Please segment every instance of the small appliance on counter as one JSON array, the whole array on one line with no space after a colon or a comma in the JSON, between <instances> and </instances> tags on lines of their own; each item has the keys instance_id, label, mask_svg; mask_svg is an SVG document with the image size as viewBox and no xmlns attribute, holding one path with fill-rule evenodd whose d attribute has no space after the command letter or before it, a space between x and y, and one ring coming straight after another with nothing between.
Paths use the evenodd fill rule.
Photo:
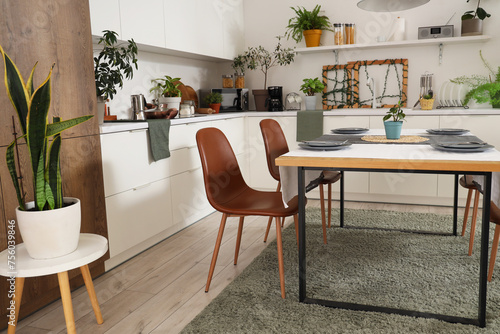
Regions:
<instances>
[{"instance_id":1,"label":"small appliance on counter","mask_svg":"<svg viewBox=\"0 0 500 334\"><path fill-rule=\"evenodd\" d=\"M204 101L205 96L212 92L217 92L221 94L223 98L220 109L220 112L246 111L249 109L248 89L244 88L217 88L219 89L203 90L199 90L200 102L200 108L207 108L209 107Z\"/></svg>"},{"instance_id":2,"label":"small appliance on counter","mask_svg":"<svg viewBox=\"0 0 500 334\"><path fill-rule=\"evenodd\" d=\"M268 89L269 97L266 101L266 107L267 105L269 111L282 111L284 110L283 105L283 99L282 86L269 86Z\"/></svg>"},{"instance_id":3,"label":"small appliance on counter","mask_svg":"<svg viewBox=\"0 0 500 334\"><path fill-rule=\"evenodd\" d=\"M439 38L454 37L454 26L452 25L442 25L438 26L418 27L418 39L428 39Z\"/></svg>"},{"instance_id":4,"label":"small appliance on counter","mask_svg":"<svg viewBox=\"0 0 500 334\"><path fill-rule=\"evenodd\" d=\"M131 95L131 104L133 115L133 120L146 120L144 112L145 108L145 99L143 95L144 94L139 94L135 95Z\"/></svg>"}]
</instances>

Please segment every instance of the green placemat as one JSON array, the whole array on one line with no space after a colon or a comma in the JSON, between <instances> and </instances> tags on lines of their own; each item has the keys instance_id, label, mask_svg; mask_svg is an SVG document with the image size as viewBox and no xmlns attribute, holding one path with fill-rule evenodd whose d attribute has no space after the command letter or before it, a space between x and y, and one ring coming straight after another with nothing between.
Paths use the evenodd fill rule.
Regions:
<instances>
[{"instance_id":1,"label":"green placemat","mask_svg":"<svg viewBox=\"0 0 500 334\"><path fill-rule=\"evenodd\" d=\"M297 134L296 139L297 141L312 140L319 137L323 134L323 111L298 111L297 114Z\"/></svg>"},{"instance_id":2,"label":"green placemat","mask_svg":"<svg viewBox=\"0 0 500 334\"><path fill-rule=\"evenodd\" d=\"M170 119L151 119L146 121L148 122L150 144L151 150L154 161L156 161L170 157L169 145L169 141Z\"/></svg>"}]
</instances>

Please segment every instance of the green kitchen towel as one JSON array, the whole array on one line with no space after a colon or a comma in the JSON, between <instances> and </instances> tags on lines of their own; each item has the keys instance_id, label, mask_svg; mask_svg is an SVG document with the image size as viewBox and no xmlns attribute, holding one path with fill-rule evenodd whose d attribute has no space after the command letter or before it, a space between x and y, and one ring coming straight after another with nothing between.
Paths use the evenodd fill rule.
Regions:
<instances>
[{"instance_id":1,"label":"green kitchen towel","mask_svg":"<svg viewBox=\"0 0 500 334\"><path fill-rule=\"evenodd\" d=\"M154 161L156 161L170 157L169 144L169 132L171 123L171 119L148 119L149 135L151 151Z\"/></svg>"},{"instance_id":2,"label":"green kitchen towel","mask_svg":"<svg viewBox=\"0 0 500 334\"><path fill-rule=\"evenodd\" d=\"M323 110L317 111L301 111L297 112L297 134L296 139L297 141L312 140L319 137L323 135Z\"/></svg>"}]
</instances>

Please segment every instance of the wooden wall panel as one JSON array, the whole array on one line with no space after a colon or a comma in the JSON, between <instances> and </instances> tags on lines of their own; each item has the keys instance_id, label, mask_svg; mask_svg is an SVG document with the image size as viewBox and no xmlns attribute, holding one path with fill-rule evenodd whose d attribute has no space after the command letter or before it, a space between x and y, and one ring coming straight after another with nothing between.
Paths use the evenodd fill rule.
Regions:
<instances>
[{"instance_id":1,"label":"wooden wall panel","mask_svg":"<svg viewBox=\"0 0 500 334\"><path fill-rule=\"evenodd\" d=\"M52 77L52 98L49 117L56 116L66 119L89 114L96 115L96 104L89 8L88 1L52 0L37 1L18 0L16 1L0 1L0 21L2 25L0 32L0 43L19 68L25 80L37 60L38 64L34 80L35 85L39 85L46 77L52 64L56 63ZM65 195L81 198L82 206L82 232L96 233L107 237L107 231L99 131L96 116L92 120L64 132L61 156L61 164L64 185L63 190ZM0 67L0 118L0 221L0 250L6 247L5 228L7 220L15 218L16 197L4 159L6 147L12 140L12 117L14 111L6 94L4 83L4 66L2 61ZM21 310L21 317L34 311L60 297L56 275L26 279ZM31 185L31 176L27 173L29 162L27 154L21 153L21 167L24 171L28 200L32 200ZM7 285L5 279L0 279L0 317L6 319L6 310L8 301L6 297ZM104 260L110 257L106 255L89 266L94 277L104 272ZM70 275L72 289L84 284L78 270L71 270ZM5 328L7 321L0 321L0 328Z\"/></svg>"}]
</instances>

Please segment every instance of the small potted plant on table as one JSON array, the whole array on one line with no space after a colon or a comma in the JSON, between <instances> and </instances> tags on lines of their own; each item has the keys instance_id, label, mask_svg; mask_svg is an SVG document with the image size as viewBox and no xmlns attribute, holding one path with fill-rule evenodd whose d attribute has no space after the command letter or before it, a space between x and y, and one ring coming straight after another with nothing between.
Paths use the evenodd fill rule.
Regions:
<instances>
[{"instance_id":1,"label":"small potted plant on table","mask_svg":"<svg viewBox=\"0 0 500 334\"><path fill-rule=\"evenodd\" d=\"M204 100L208 105L209 103L209 107L215 111L215 113L219 113L220 107L223 100L223 96L220 93L216 92L212 92L205 96Z\"/></svg>"},{"instance_id":2,"label":"small potted plant on table","mask_svg":"<svg viewBox=\"0 0 500 334\"><path fill-rule=\"evenodd\" d=\"M305 94L305 100L306 110L316 110L316 103L317 97L315 94L323 91L325 87L323 83L317 78L309 78L303 79L303 83L299 90Z\"/></svg>"},{"instance_id":3,"label":"small potted plant on table","mask_svg":"<svg viewBox=\"0 0 500 334\"><path fill-rule=\"evenodd\" d=\"M47 259L61 256L71 253L77 248L80 234L81 217L80 200L72 197L63 197L60 162L60 151L62 143L61 132L90 119L93 115L83 116L63 121L58 117L53 117L53 123L48 123L48 118L51 96L51 78L53 65L47 77L39 87L34 89L33 80L36 63L26 83L22 78L19 70L12 60L0 46L0 52L5 64L5 81L8 95L13 105L18 117L22 135L14 138L13 142L6 149L6 162L16 193L19 205L16 209L17 222L28 253L34 259ZM31 168L34 201L26 203L26 192L24 188L22 173L27 171L19 165L20 150L26 151L29 158L27 163ZM24 139L26 145L18 145L18 141ZM14 127L14 137L17 132Z\"/></svg>"},{"instance_id":4,"label":"small potted plant on table","mask_svg":"<svg viewBox=\"0 0 500 334\"><path fill-rule=\"evenodd\" d=\"M331 28L331 24L328 17L323 15L318 15L321 9L321 5L316 5L312 11L308 11L303 7L298 6L297 8L291 7L291 8L295 13L297 15L289 20L285 35L288 40L291 36L298 44L301 40L304 35L306 47L316 47L320 45L320 40L323 30L328 30L334 32Z\"/></svg>"},{"instance_id":5,"label":"small potted plant on table","mask_svg":"<svg viewBox=\"0 0 500 334\"><path fill-rule=\"evenodd\" d=\"M386 139L399 139L401 132L403 120L405 120L405 115L402 109L402 104L400 100L397 105L389 110L383 118L386 135Z\"/></svg>"}]
</instances>

